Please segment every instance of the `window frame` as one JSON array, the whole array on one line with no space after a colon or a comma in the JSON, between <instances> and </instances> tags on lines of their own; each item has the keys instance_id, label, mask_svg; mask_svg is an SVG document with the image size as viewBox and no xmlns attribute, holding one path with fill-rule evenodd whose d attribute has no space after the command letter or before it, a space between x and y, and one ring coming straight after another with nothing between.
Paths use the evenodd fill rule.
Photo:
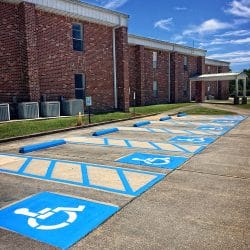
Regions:
<instances>
[{"instance_id":1,"label":"window frame","mask_svg":"<svg viewBox=\"0 0 250 250\"><path fill-rule=\"evenodd\" d=\"M184 55L183 62L185 72L186 71L188 70L188 56L186 55Z\"/></svg>"},{"instance_id":2,"label":"window frame","mask_svg":"<svg viewBox=\"0 0 250 250\"><path fill-rule=\"evenodd\" d=\"M156 69L157 67L158 54L157 51L153 51L152 56L153 69Z\"/></svg>"},{"instance_id":3,"label":"window frame","mask_svg":"<svg viewBox=\"0 0 250 250\"><path fill-rule=\"evenodd\" d=\"M86 77L84 73L75 73L74 76L74 83L75 89L74 87L75 93L75 99L80 99L84 100L85 98L86 82ZM76 76L81 76L81 81L82 87L78 87L77 85ZM77 91L82 91L83 95L82 94L82 98L78 98L76 94Z\"/></svg>"},{"instance_id":4,"label":"window frame","mask_svg":"<svg viewBox=\"0 0 250 250\"><path fill-rule=\"evenodd\" d=\"M158 96L158 81L157 80L153 80L153 97L157 98Z\"/></svg>"},{"instance_id":5,"label":"window frame","mask_svg":"<svg viewBox=\"0 0 250 250\"><path fill-rule=\"evenodd\" d=\"M78 51L80 52L84 51L83 35L84 35L83 25L80 23L72 23L71 29L72 43L72 47L74 51ZM80 38L75 38L74 36L74 32L72 32L76 29L74 29L74 25L79 25L80 29ZM74 46L75 44L75 42L79 42L80 40L81 44L81 48L79 49L78 49Z\"/></svg>"}]
</instances>

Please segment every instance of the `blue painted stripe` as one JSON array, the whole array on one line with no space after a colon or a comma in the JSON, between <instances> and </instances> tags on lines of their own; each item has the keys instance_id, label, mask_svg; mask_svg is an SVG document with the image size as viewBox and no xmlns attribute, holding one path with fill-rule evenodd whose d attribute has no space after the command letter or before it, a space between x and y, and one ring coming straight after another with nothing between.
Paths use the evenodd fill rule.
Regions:
<instances>
[{"instance_id":1,"label":"blue painted stripe","mask_svg":"<svg viewBox=\"0 0 250 250\"><path fill-rule=\"evenodd\" d=\"M161 128L161 130L170 134L174 134L172 132L165 128Z\"/></svg>"},{"instance_id":2,"label":"blue painted stripe","mask_svg":"<svg viewBox=\"0 0 250 250\"><path fill-rule=\"evenodd\" d=\"M55 165L57 161L55 160L51 160L51 162L48 168L47 172L45 176L46 179L50 178L54 169Z\"/></svg>"},{"instance_id":3,"label":"blue painted stripe","mask_svg":"<svg viewBox=\"0 0 250 250\"><path fill-rule=\"evenodd\" d=\"M124 142L126 143L127 147L132 148L132 146L130 142L128 141L130 140L125 139Z\"/></svg>"},{"instance_id":4,"label":"blue painted stripe","mask_svg":"<svg viewBox=\"0 0 250 250\"><path fill-rule=\"evenodd\" d=\"M107 128L109 129L98 130L100 131L96 131L91 135L94 136L98 136L107 134L117 132L120 130L117 128Z\"/></svg>"},{"instance_id":5,"label":"blue painted stripe","mask_svg":"<svg viewBox=\"0 0 250 250\"><path fill-rule=\"evenodd\" d=\"M19 149L19 153L26 153L39 150L44 149L51 147L53 147L61 145L66 143L66 141L62 139L58 140L54 140L41 143L35 144L24 146Z\"/></svg>"},{"instance_id":6,"label":"blue painted stripe","mask_svg":"<svg viewBox=\"0 0 250 250\"><path fill-rule=\"evenodd\" d=\"M186 153L191 154L189 153L194 153L192 152L191 152L188 150L184 148L177 144L173 143L172 145L180 149Z\"/></svg>"},{"instance_id":7,"label":"blue painted stripe","mask_svg":"<svg viewBox=\"0 0 250 250\"><path fill-rule=\"evenodd\" d=\"M18 171L18 173L23 173L29 164L32 160L31 156L30 158L29 156L24 163L20 168Z\"/></svg>"},{"instance_id":8,"label":"blue painted stripe","mask_svg":"<svg viewBox=\"0 0 250 250\"><path fill-rule=\"evenodd\" d=\"M45 176L40 176L32 174L24 173L25 172L18 173L18 171L5 170L0 168L0 172L1 172L28 177L39 179L47 181L53 181L66 184L75 185L83 187L99 189L100 190L105 191L132 196L136 196L142 193L141 192L146 190L160 180L165 177L165 174L158 173L139 170L130 169L126 168L114 167L101 165L84 163L78 162L50 159L46 158L34 157L30 157L24 156L20 158L35 159L50 160L51 163ZM88 178L87 170L86 169L86 165L90 166L96 166L102 168L106 168L114 170L120 173L119 175L125 185L125 191L117 189L91 184ZM57 162L72 163L81 165L82 171L83 182L79 182L61 179L51 177L52 172L54 167ZM123 171L137 173L152 175L154 179L150 183L142 187L141 189L134 192L128 184L126 184L126 177L123 177L124 173ZM13 154L0 154L1 155L15 155Z\"/></svg>"},{"instance_id":9,"label":"blue painted stripe","mask_svg":"<svg viewBox=\"0 0 250 250\"><path fill-rule=\"evenodd\" d=\"M117 169L117 172L124 186L127 193L133 195L134 192L133 192L132 188L131 188L129 183L124 173L124 170L120 169Z\"/></svg>"},{"instance_id":10,"label":"blue painted stripe","mask_svg":"<svg viewBox=\"0 0 250 250\"><path fill-rule=\"evenodd\" d=\"M154 147L156 148L154 149L161 150L162 150L162 148L154 143L154 142L149 141L148 143Z\"/></svg>"},{"instance_id":11,"label":"blue painted stripe","mask_svg":"<svg viewBox=\"0 0 250 250\"><path fill-rule=\"evenodd\" d=\"M148 132L155 133L155 130L151 128L146 128L146 129Z\"/></svg>"},{"instance_id":12,"label":"blue painted stripe","mask_svg":"<svg viewBox=\"0 0 250 250\"><path fill-rule=\"evenodd\" d=\"M81 169L83 181L83 185L89 186L90 185L87 171L87 165L83 163L81 165Z\"/></svg>"},{"instance_id":13,"label":"blue painted stripe","mask_svg":"<svg viewBox=\"0 0 250 250\"><path fill-rule=\"evenodd\" d=\"M105 145L109 145L108 140L107 138L103 138L104 142Z\"/></svg>"},{"instance_id":14,"label":"blue painted stripe","mask_svg":"<svg viewBox=\"0 0 250 250\"><path fill-rule=\"evenodd\" d=\"M135 195L139 195L146 191L148 189L155 185L155 184L164 178L165 178L166 174L165 176L158 176L147 184L139 189L135 192Z\"/></svg>"}]
</instances>

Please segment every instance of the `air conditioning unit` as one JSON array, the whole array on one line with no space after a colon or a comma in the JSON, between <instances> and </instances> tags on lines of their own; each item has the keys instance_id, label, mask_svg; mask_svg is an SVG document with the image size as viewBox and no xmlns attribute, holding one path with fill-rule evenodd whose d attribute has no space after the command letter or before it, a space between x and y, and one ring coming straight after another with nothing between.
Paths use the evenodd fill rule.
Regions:
<instances>
[{"instance_id":1,"label":"air conditioning unit","mask_svg":"<svg viewBox=\"0 0 250 250\"><path fill-rule=\"evenodd\" d=\"M59 117L60 115L60 102L58 101L48 101L44 102L41 102L41 116L46 117Z\"/></svg>"},{"instance_id":2,"label":"air conditioning unit","mask_svg":"<svg viewBox=\"0 0 250 250\"><path fill-rule=\"evenodd\" d=\"M23 103L18 103L18 117L21 119L31 119L38 118L39 116L39 107L38 102L21 102Z\"/></svg>"},{"instance_id":3,"label":"air conditioning unit","mask_svg":"<svg viewBox=\"0 0 250 250\"><path fill-rule=\"evenodd\" d=\"M10 120L10 111L9 104L7 103L4 103L0 104L0 121L5 121Z\"/></svg>"},{"instance_id":4,"label":"air conditioning unit","mask_svg":"<svg viewBox=\"0 0 250 250\"><path fill-rule=\"evenodd\" d=\"M68 116L76 116L80 111L82 115L84 113L84 109L83 100L81 99L71 99L69 100L63 100L62 103L62 111L63 115Z\"/></svg>"}]
</instances>

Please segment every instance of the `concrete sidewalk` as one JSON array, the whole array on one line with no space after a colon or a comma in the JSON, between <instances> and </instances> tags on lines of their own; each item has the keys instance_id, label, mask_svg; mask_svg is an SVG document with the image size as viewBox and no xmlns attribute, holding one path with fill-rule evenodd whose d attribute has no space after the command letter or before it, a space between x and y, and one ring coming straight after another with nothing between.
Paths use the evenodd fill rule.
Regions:
<instances>
[{"instance_id":1,"label":"concrete sidewalk","mask_svg":"<svg viewBox=\"0 0 250 250\"><path fill-rule=\"evenodd\" d=\"M250 142L250 120L249 118L212 144L201 154L194 156L178 170L174 171L166 178L141 196L127 205L119 212L96 230L75 245L72 249L193 249L250 249L250 243Z\"/></svg>"}]
</instances>

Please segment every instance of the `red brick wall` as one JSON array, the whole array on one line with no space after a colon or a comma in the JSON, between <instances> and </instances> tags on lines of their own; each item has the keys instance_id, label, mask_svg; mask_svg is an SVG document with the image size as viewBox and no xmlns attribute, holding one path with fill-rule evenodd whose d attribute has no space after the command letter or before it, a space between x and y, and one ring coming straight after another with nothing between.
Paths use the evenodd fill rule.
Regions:
<instances>
[{"instance_id":1,"label":"red brick wall","mask_svg":"<svg viewBox=\"0 0 250 250\"><path fill-rule=\"evenodd\" d=\"M0 102L12 102L12 98L15 96L18 96L20 100L28 100L27 91L27 86L24 85L22 79L22 73L21 54L19 34L19 21L18 8L16 5L0 2Z\"/></svg>"},{"instance_id":2,"label":"red brick wall","mask_svg":"<svg viewBox=\"0 0 250 250\"><path fill-rule=\"evenodd\" d=\"M37 11L37 17L38 33L37 31L39 54L39 70L40 94L46 94L48 100L57 100L61 95L67 98L74 98L74 74L85 74L86 78L86 96L92 96L93 110L103 111L112 110L114 106L113 75L112 35L112 28L105 26L87 22L76 20L66 17L39 11ZM73 51L72 46L71 27L73 22L82 24L84 29L84 51Z\"/></svg>"},{"instance_id":3,"label":"red brick wall","mask_svg":"<svg viewBox=\"0 0 250 250\"><path fill-rule=\"evenodd\" d=\"M206 96L209 95L215 96L214 97L215 99L219 99L224 100L228 99L229 95L229 81L213 81L209 82L206 82L205 84L206 92ZM206 74L212 73L210 74L217 73L222 73L229 72L229 67L227 66L221 66L209 65L205 65L205 70ZM208 86L210 86L210 90L208 93ZM210 66L210 72L209 70L208 66L209 68Z\"/></svg>"},{"instance_id":4,"label":"red brick wall","mask_svg":"<svg viewBox=\"0 0 250 250\"><path fill-rule=\"evenodd\" d=\"M218 84L218 98L221 100L227 100L229 97L229 81L219 81ZM229 67L227 66L222 66L218 68L218 72L220 73L224 73L229 72Z\"/></svg>"},{"instance_id":5,"label":"red brick wall","mask_svg":"<svg viewBox=\"0 0 250 250\"><path fill-rule=\"evenodd\" d=\"M199 60L199 57L193 56L188 55L188 63L186 71L184 68L184 57L185 55L174 52L175 53L171 53L171 97L172 95L171 101L174 102L188 102L190 98L189 95L190 93L189 78L194 76L198 74L203 70L205 70L198 64L203 63L202 60ZM193 83L191 87L192 89L191 94L193 99L195 99L197 91L196 88L196 83Z\"/></svg>"},{"instance_id":6,"label":"red brick wall","mask_svg":"<svg viewBox=\"0 0 250 250\"><path fill-rule=\"evenodd\" d=\"M169 53L165 51L147 49L142 46L136 46L130 45L129 52L129 72L130 94L130 104L133 105L133 92L136 91L136 105L147 105L165 103L169 102L168 90L169 82L168 76L169 60ZM153 81L157 81L158 85L158 96L154 98L153 91ZM157 53L157 66L154 70L153 65L153 53L155 50Z\"/></svg>"},{"instance_id":7,"label":"red brick wall","mask_svg":"<svg viewBox=\"0 0 250 250\"><path fill-rule=\"evenodd\" d=\"M215 99L218 99L218 85L217 81L212 81L208 82L205 82L205 94L206 96L210 95L214 96ZM213 74L218 73L218 67L214 65L207 65L206 63L205 68L205 73L208 74ZM208 90L208 87L210 87L210 90ZM210 71L209 69L210 67Z\"/></svg>"},{"instance_id":8,"label":"red brick wall","mask_svg":"<svg viewBox=\"0 0 250 250\"><path fill-rule=\"evenodd\" d=\"M18 5L0 3L0 86L0 102L12 102L12 96L17 96L19 101L39 101L41 95L46 94L47 100L58 100L59 96L63 96L66 98L74 98L74 74L79 73L84 73L86 77L86 95L92 96L93 106L93 111L106 111L114 109L113 69L112 28L106 26L78 20L34 9L34 5L26 3L22 3ZM84 52L73 51L72 47L71 26L74 22L83 24L84 30ZM119 57L118 62L123 62L122 57L126 50L123 50L123 52ZM118 74L120 84L123 84L124 74L121 78ZM126 31L121 41L127 41Z\"/></svg>"}]
</instances>

